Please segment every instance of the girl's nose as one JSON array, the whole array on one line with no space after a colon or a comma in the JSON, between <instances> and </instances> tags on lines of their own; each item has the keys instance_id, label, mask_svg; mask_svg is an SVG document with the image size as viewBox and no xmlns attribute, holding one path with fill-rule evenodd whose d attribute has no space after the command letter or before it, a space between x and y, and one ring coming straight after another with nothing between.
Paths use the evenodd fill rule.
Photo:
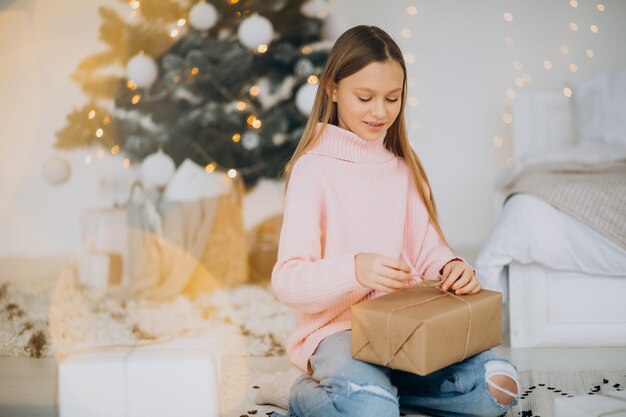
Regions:
<instances>
[{"instance_id":1,"label":"girl's nose","mask_svg":"<svg viewBox=\"0 0 626 417\"><path fill-rule=\"evenodd\" d=\"M371 111L372 115L376 117L383 117L385 113L384 104L382 100L372 100L373 103Z\"/></svg>"}]
</instances>

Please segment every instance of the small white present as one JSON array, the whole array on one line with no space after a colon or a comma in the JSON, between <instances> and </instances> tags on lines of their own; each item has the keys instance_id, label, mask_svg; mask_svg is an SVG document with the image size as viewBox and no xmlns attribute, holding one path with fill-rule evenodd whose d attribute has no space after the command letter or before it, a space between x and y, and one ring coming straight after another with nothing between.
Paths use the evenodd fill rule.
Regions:
<instances>
[{"instance_id":1,"label":"small white present","mask_svg":"<svg viewBox=\"0 0 626 417\"><path fill-rule=\"evenodd\" d=\"M622 391L611 391L609 392L597 393L593 395L587 395L568 398L555 398L555 417L596 417L601 416L622 417L626 417L626 392Z\"/></svg>"},{"instance_id":2,"label":"small white present","mask_svg":"<svg viewBox=\"0 0 626 417\"><path fill-rule=\"evenodd\" d=\"M67 355L60 361L58 376L58 401L60 417L169 417L178 415L189 417L219 417L219 383L220 377L219 358L211 353L211 349L194 342L182 341L132 346L115 346L87 349Z\"/></svg>"},{"instance_id":3,"label":"small white present","mask_svg":"<svg viewBox=\"0 0 626 417\"><path fill-rule=\"evenodd\" d=\"M89 209L83 214L82 233L83 243L79 260L85 268L97 268L95 266L109 263L101 255L118 256L121 263L121 284L128 285L128 236L127 215L125 207L108 207L102 208ZM79 273L79 278L84 284L89 285L93 282L100 283L105 272L96 270L98 277L90 277ZM100 259L90 259L90 255L100 256ZM116 264L109 264L109 267L115 268ZM92 266L86 266L90 262Z\"/></svg>"},{"instance_id":4,"label":"small white present","mask_svg":"<svg viewBox=\"0 0 626 417\"><path fill-rule=\"evenodd\" d=\"M110 254L104 253L98 254L88 253L80 255L77 262L78 274L80 282L93 288L105 289L121 283L123 263L121 254Z\"/></svg>"}]
</instances>

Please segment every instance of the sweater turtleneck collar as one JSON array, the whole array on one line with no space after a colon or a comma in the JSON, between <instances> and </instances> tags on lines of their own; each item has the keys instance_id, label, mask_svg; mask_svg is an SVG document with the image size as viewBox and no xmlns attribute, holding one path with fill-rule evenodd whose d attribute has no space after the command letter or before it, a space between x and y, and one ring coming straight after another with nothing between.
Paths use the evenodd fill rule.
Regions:
<instances>
[{"instance_id":1,"label":"sweater turtleneck collar","mask_svg":"<svg viewBox=\"0 0 626 417\"><path fill-rule=\"evenodd\" d=\"M315 128L323 130L317 142L307 153L311 153L328 156L352 162L363 163L381 163L394 158L394 154L384 146L384 141L386 132L376 139L371 141L366 140L362 138L355 133L332 124L324 124L319 122Z\"/></svg>"}]
</instances>

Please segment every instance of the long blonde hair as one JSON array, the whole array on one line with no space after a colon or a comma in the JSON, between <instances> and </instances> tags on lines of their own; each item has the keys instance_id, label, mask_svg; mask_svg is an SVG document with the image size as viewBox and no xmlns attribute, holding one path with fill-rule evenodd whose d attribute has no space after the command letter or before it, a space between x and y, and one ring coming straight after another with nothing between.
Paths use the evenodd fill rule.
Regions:
<instances>
[{"instance_id":1,"label":"long blonde hair","mask_svg":"<svg viewBox=\"0 0 626 417\"><path fill-rule=\"evenodd\" d=\"M300 156L315 145L323 129L317 129L317 123L338 125L337 104L332 101L330 94L333 83L337 84L343 79L357 72L372 62L383 62L390 59L399 62L404 72L400 113L385 135L384 146L396 155L404 159L410 171L419 195L427 210L434 227L441 238L447 244L444 234L440 226L435 202L426 173L418 157L409 144L404 116L407 88L407 71L401 50L395 41L383 30L374 26L359 25L348 30L339 37L332 48L320 78L313 106L301 139L291 158L286 164L283 173L288 187L291 169Z\"/></svg>"}]
</instances>

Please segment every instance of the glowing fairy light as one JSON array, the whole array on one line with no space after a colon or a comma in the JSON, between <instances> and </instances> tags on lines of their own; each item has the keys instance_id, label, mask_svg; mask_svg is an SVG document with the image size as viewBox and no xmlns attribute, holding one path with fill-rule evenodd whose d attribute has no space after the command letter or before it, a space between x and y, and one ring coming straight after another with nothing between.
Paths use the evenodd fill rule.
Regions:
<instances>
[{"instance_id":1,"label":"glowing fairy light","mask_svg":"<svg viewBox=\"0 0 626 417\"><path fill-rule=\"evenodd\" d=\"M512 37L508 36L506 37L505 38L505 44L510 47L514 45L514 39Z\"/></svg>"},{"instance_id":2,"label":"glowing fairy light","mask_svg":"<svg viewBox=\"0 0 626 417\"><path fill-rule=\"evenodd\" d=\"M503 114L502 118L505 124L511 124L513 119L511 114L507 112Z\"/></svg>"},{"instance_id":3,"label":"glowing fairy light","mask_svg":"<svg viewBox=\"0 0 626 417\"><path fill-rule=\"evenodd\" d=\"M95 110L91 110L88 114L88 118L91 120L95 118Z\"/></svg>"},{"instance_id":4,"label":"glowing fairy light","mask_svg":"<svg viewBox=\"0 0 626 417\"><path fill-rule=\"evenodd\" d=\"M592 58L594 55L594 51L590 49L587 49L586 52L586 56L590 58Z\"/></svg>"},{"instance_id":5,"label":"glowing fairy light","mask_svg":"<svg viewBox=\"0 0 626 417\"><path fill-rule=\"evenodd\" d=\"M505 21L510 22L514 21L513 20L513 15L509 12L505 12L503 16Z\"/></svg>"},{"instance_id":6,"label":"glowing fairy light","mask_svg":"<svg viewBox=\"0 0 626 417\"><path fill-rule=\"evenodd\" d=\"M177 21L177 26L181 27L185 25L186 24L186 20L183 18L182 18Z\"/></svg>"},{"instance_id":7,"label":"glowing fairy light","mask_svg":"<svg viewBox=\"0 0 626 417\"><path fill-rule=\"evenodd\" d=\"M574 8L577 8L578 7L578 3L577 0L571 0L570 2L570 6Z\"/></svg>"},{"instance_id":8,"label":"glowing fairy light","mask_svg":"<svg viewBox=\"0 0 626 417\"><path fill-rule=\"evenodd\" d=\"M137 94L132 97L131 102L133 104L137 104L141 99L141 95Z\"/></svg>"},{"instance_id":9,"label":"glowing fairy light","mask_svg":"<svg viewBox=\"0 0 626 417\"><path fill-rule=\"evenodd\" d=\"M312 85L314 85L318 83L319 82L319 78L317 76L313 75L312 75L307 78L307 82Z\"/></svg>"},{"instance_id":10,"label":"glowing fairy light","mask_svg":"<svg viewBox=\"0 0 626 417\"><path fill-rule=\"evenodd\" d=\"M111 154L115 155L119 153L120 149L120 146L118 145L114 145L111 149Z\"/></svg>"},{"instance_id":11,"label":"glowing fairy light","mask_svg":"<svg viewBox=\"0 0 626 417\"><path fill-rule=\"evenodd\" d=\"M598 26L596 25L591 25L590 28L591 32L595 34L596 33L598 33Z\"/></svg>"},{"instance_id":12,"label":"glowing fairy light","mask_svg":"<svg viewBox=\"0 0 626 417\"><path fill-rule=\"evenodd\" d=\"M570 97L572 96L572 91L569 87L565 87L563 90L563 92L564 96L569 98Z\"/></svg>"},{"instance_id":13,"label":"glowing fairy light","mask_svg":"<svg viewBox=\"0 0 626 417\"><path fill-rule=\"evenodd\" d=\"M86 155L84 159L84 163L87 165L90 165L92 161L92 156L90 155Z\"/></svg>"},{"instance_id":14,"label":"glowing fairy light","mask_svg":"<svg viewBox=\"0 0 626 417\"><path fill-rule=\"evenodd\" d=\"M401 32L401 36L408 39L409 38L411 38L412 34L411 30L407 28L403 28Z\"/></svg>"},{"instance_id":15,"label":"glowing fairy light","mask_svg":"<svg viewBox=\"0 0 626 417\"><path fill-rule=\"evenodd\" d=\"M413 63L415 62L415 58L414 54L410 53L408 53L404 55L405 62L408 63Z\"/></svg>"},{"instance_id":16,"label":"glowing fairy light","mask_svg":"<svg viewBox=\"0 0 626 417\"><path fill-rule=\"evenodd\" d=\"M103 130L102 128L98 128L95 133L96 137L101 138L103 135Z\"/></svg>"},{"instance_id":17,"label":"glowing fairy light","mask_svg":"<svg viewBox=\"0 0 626 417\"><path fill-rule=\"evenodd\" d=\"M509 87L506 91L506 96L509 98L513 99L516 95L516 93L514 89L510 88Z\"/></svg>"},{"instance_id":18,"label":"glowing fairy light","mask_svg":"<svg viewBox=\"0 0 626 417\"><path fill-rule=\"evenodd\" d=\"M493 145L498 148L502 147L503 143L503 139L499 136L495 136L492 140Z\"/></svg>"},{"instance_id":19,"label":"glowing fairy light","mask_svg":"<svg viewBox=\"0 0 626 417\"><path fill-rule=\"evenodd\" d=\"M605 7L604 4L600 3L597 5L597 9L601 12L604 12L605 11Z\"/></svg>"},{"instance_id":20,"label":"glowing fairy light","mask_svg":"<svg viewBox=\"0 0 626 417\"><path fill-rule=\"evenodd\" d=\"M544 60L543 63L543 67L547 70L553 69L552 68L552 64L550 60Z\"/></svg>"},{"instance_id":21,"label":"glowing fairy light","mask_svg":"<svg viewBox=\"0 0 626 417\"><path fill-rule=\"evenodd\" d=\"M234 179L237 175L237 171L234 169L229 169L228 171L228 175L229 177Z\"/></svg>"},{"instance_id":22,"label":"glowing fairy light","mask_svg":"<svg viewBox=\"0 0 626 417\"><path fill-rule=\"evenodd\" d=\"M258 86L252 86L249 91L250 95L253 96L257 96L260 92L260 87Z\"/></svg>"},{"instance_id":23,"label":"glowing fairy light","mask_svg":"<svg viewBox=\"0 0 626 417\"><path fill-rule=\"evenodd\" d=\"M577 65L572 63L572 64L569 65L569 68L572 73L576 73L578 69Z\"/></svg>"},{"instance_id":24,"label":"glowing fairy light","mask_svg":"<svg viewBox=\"0 0 626 417\"><path fill-rule=\"evenodd\" d=\"M261 44L257 47L257 51L260 53L266 53L268 50L268 45L266 44Z\"/></svg>"},{"instance_id":25,"label":"glowing fairy light","mask_svg":"<svg viewBox=\"0 0 626 417\"><path fill-rule=\"evenodd\" d=\"M514 61L513 66L515 70L520 71L523 69L523 65L521 61Z\"/></svg>"},{"instance_id":26,"label":"glowing fairy light","mask_svg":"<svg viewBox=\"0 0 626 417\"><path fill-rule=\"evenodd\" d=\"M576 23L572 22L569 26L572 31L577 31L578 29L578 25Z\"/></svg>"},{"instance_id":27,"label":"glowing fairy light","mask_svg":"<svg viewBox=\"0 0 626 417\"><path fill-rule=\"evenodd\" d=\"M128 168L130 166L130 162L129 158L125 158L122 162L122 164L124 168Z\"/></svg>"},{"instance_id":28,"label":"glowing fairy light","mask_svg":"<svg viewBox=\"0 0 626 417\"><path fill-rule=\"evenodd\" d=\"M240 141L241 139L241 135L238 133L234 133L232 137L232 141L236 143Z\"/></svg>"},{"instance_id":29,"label":"glowing fairy light","mask_svg":"<svg viewBox=\"0 0 626 417\"><path fill-rule=\"evenodd\" d=\"M240 101L236 104L236 108L241 111L246 109L247 106L245 102L241 101Z\"/></svg>"},{"instance_id":30,"label":"glowing fairy light","mask_svg":"<svg viewBox=\"0 0 626 417\"><path fill-rule=\"evenodd\" d=\"M406 10L409 15L416 15L417 13L417 8L413 6L408 6Z\"/></svg>"},{"instance_id":31,"label":"glowing fairy light","mask_svg":"<svg viewBox=\"0 0 626 417\"><path fill-rule=\"evenodd\" d=\"M205 166L205 170L207 173L211 173L214 172L217 167L217 163L214 161Z\"/></svg>"}]
</instances>

